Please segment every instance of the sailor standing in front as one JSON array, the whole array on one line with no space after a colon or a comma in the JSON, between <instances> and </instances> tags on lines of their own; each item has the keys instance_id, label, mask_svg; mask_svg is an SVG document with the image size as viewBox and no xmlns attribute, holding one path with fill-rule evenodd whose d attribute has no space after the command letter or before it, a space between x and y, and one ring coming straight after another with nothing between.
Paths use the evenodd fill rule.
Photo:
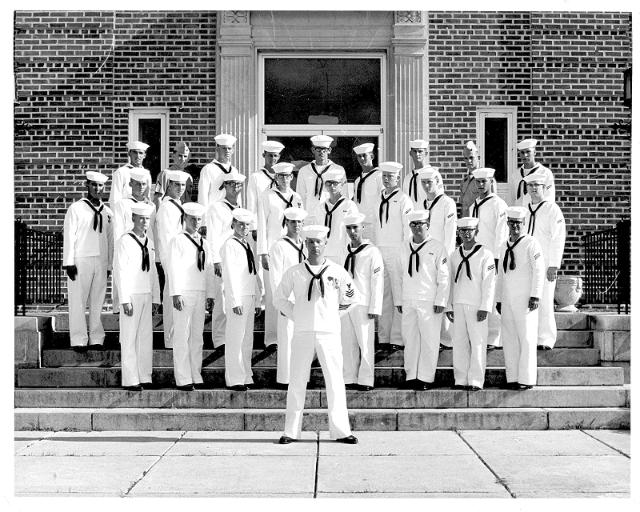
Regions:
<instances>
[{"instance_id":1,"label":"sailor standing in front","mask_svg":"<svg viewBox=\"0 0 640 512\"><path fill-rule=\"evenodd\" d=\"M502 316L502 328L503 346L506 374L506 387L512 389L529 389L536 384L537 372L537 362L536 343L538 335L538 316L539 300L542 293L545 274L544 259L540 245L534 237L525 233L526 229L524 225L527 210L522 207L511 207L507 209L509 236L500 253L499 270L496 288L496 307Z\"/></svg>"},{"instance_id":2,"label":"sailor standing in front","mask_svg":"<svg viewBox=\"0 0 640 512\"><path fill-rule=\"evenodd\" d=\"M204 213L204 207L198 203L184 203L184 230L171 240L169 263L169 290L174 309L172 342L175 380L177 389L189 391L203 383L201 374L205 309L211 312L213 297L213 269L203 239L199 233Z\"/></svg>"},{"instance_id":3,"label":"sailor standing in front","mask_svg":"<svg viewBox=\"0 0 640 512\"><path fill-rule=\"evenodd\" d=\"M519 171L521 178L517 185L515 196L515 205L522 206L526 206L531 202L531 198L528 192L525 177L535 172L544 174L546 179L543 188L543 200L551 202L555 202L555 188L554 177L550 169L537 162L535 157L536 153L536 148L538 141L535 139L525 139L516 144L519 158L522 162Z\"/></svg>"},{"instance_id":4,"label":"sailor standing in front","mask_svg":"<svg viewBox=\"0 0 640 512\"><path fill-rule=\"evenodd\" d=\"M63 268L68 276L67 285L68 290L70 343L76 352L84 352L89 348L102 350L105 335L101 320L101 313L106 293L107 279L111 269L113 252L112 211L100 200L108 177L95 171L87 171L86 176L87 197L74 202L69 208L64 218L63 239ZM89 333L87 336L87 325L85 315L87 301L89 301Z\"/></svg>"},{"instance_id":5,"label":"sailor standing in front","mask_svg":"<svg viewBox=\"0 0 640 512\"><path fill-rule=\"evenodd\" d=\"M152 386L152 365L153 343L152 315L159 309L160 297L155 264L155 250L152 239L148 235L152 216L156 208L152 203L139 202L131 205L132 229L120 237L116 242L115 250L114 279L120 291L120 317L119 321L120 333L122 377L122 385L124 389L136 391Z\"/></svg>"},{"instance_id":6,"label":"sailor standing in front","mask_svg":"<svg viewBox=\"0 0 640 512\"><path fill-rule=\"evenodd\" d=\"M419 175L421 170L429 166L428 161L429 150L428 143L423 139L409 141L410 149L410 155L413 165L413 169L410 175L405 176L403 183L402 190L413 202L414 208L419 209L423 208L423 203L426 198L426 194L424 190L420 185L419 180Z\"/></svg>"},{"instance_id":7,"label":"sailor standing in front","mask_svg":"<svg viewBox=\"0 0 640 512\"><path fill-rule=\"evenodd\" d=\"M300 438L307 383L315 352L322 368L325 381L328 405L330 437L340 442L354 445L358 441L351 433L346 402L346 393L344 383L339 311L358 299L350 276L342 267L323 257L328 230L327 226L311 225L303 227L303 234L308 252L308 260L289 268L285 273L274 295L274 304L281 312L294 321L294 334L291 350L290 383L287 394L287 404L284 433L279 444L287 444Z\"/></svg>"},{"instance_id":8,"label":"sailor standing in front","mask_svg":"<svg viewBox=\"0 0 640 512\"><path fill-rule=\"evenodd\" d=\"M224 193L222 185L224 175L234 171L239 172L231 163L231 159L235 151L235 144L237 140L233 135L227 134L219 134L214 139L216 143L216 158L204 166L201 170L198 188L198 198L197 202L207 207L212 203L224 197Z\"/></svg>"},{"instance_id":9,"label":"sailor standing in front","mask_svg":"<svg viewBox=\"0 0 640 512\"><path fill-rule=\"evenodd\" d=\"M143 162L149 145L139 141L127 142L127 150L129 162L114 171L112 178L111 188L108 201L111 208L114 208L116 203L125 198L131 196L130 179L130 171L133 169L144 169L147 173L147 180L146 197L151 200L151 195L152 179L149 171L143 168Z\"/></svg>"},{"instance_id":10,"label":"sailor standing in front","mask_svg":"<svg viewBox=\"0 0 640 512\"><path fill-rule=\"evenodd\" d=\"M363 237L369 239L375 244L373 225L376 220L376 202L383 188L381 173L378 168L373 166L374 156L374 143L365 143L353 148L355 154L361 169L360 175L356 177L353 184L354 188L353 200L360 212L366 215L363 228Z\"/></svg>"}]
</instances>

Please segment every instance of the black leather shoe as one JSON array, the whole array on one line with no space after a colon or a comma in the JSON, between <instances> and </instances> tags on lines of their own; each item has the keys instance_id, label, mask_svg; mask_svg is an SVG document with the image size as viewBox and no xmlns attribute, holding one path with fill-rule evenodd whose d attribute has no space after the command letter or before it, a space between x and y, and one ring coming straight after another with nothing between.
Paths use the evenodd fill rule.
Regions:
<instances>
[{"instance_id":1,"label":"black leather shoe","mask_svg":"<svg viewBox=\"0 0 640 512\"><path fill-rule=\"evenodd\" d=\"M189 385L180 386L176 386L176 389L183 391L190 391L194 390L194 388L193 384L187 384Z\"/></svg>"},{"instance_id":2,"label":"black leather shoe","mask_svg":"<svg viewBox=\"0 0 640 512\"><path fill-rule=\"evenodd\" d=\"M198 390L200 390L207 389L207 385L204 383L196 383L195 385L194 383L194 388Z\"/></svg>"},{"instance_id":3,"label":"black leather shoe","mask_svg":"<svg viewBox=\"0 0 640 512\"><path fill-rule=\"evenodd\" d=\"M358 390L359 388L358 384L354 383L347 383L349 384L345 384L345 388L351 390Z\"/></svg>"},{"instance_id":4,"label":"black leather shoe","mask_svg":"<svg viewBox=\"0 0 640 512\"><path fill-rule=\"evenodd\" d=\"M428 383L420 380L416 380L416 383L414 389L416 390L420 390L420 391L432 389L434 387L434 383Z\"/></svg>"},{"instance_id":5,"label":"black leather shoe","mask_svg":"<svg viewBox=\"0 0 640 512\"><path fill-rule=\"evenodd\" d=\"M143 389L144 388L140 385L135 385L133 386L123 386L123 390L124 389L128 391L142 391Z\"/></svg>"},{"instance_id":6,"label":"black leather shoe","mask_svg":"<svg viewBox=\"0 0 640 512\"><path fill-rule=\"evenodd\" d=\"M394 344L390 344L389 346L390 350L394 351L403 350L404 347L400 345Z\"/></svg>"},{"instance_id":7,"label":"black leather shoe","mask_svg":"<svg viewBox=\"0 0 640 512\"><path fill-rule=\"evenodd\" d=\"M543 345L537 345L537 350L541 350L546 351L553 349L551 347Z\"/></svg>"},{"instance_id":8,"label":"black leather shoe","mask_svg":"<svg viewBox=\"0 0 640 512\"><path fill-rule=\"evenodd\" d=\"M88 347L86 346L73 346L72 348L75 352L80 353L86 353L88 349Z\"/></svg>"},{"instance_id":9,"label":"black leather shoe","mask_svg":"<svg viewBox=\"0 0 640 512\"><path fill-rule=\"evenodd\" d=\"M518 383L516 382L506 382L499 387L502 389L511 390L518 389Z\"/></svg>"},{"instance_id":10,"label":"black leather shoe","mask_svg":"<svg viewBox=\"0 0 640 512\"><path fill-rule=\"evenodd\" d=\"M227 389L235 391L247 391L247 389L248 389L246 385L235 385L231 386L227 386Z\"/></svg>"},{"instance_id":11,"label":"black leather shoe","mask_svg":"<svg viewBox=\"0 0 640 512\"><path fill-rule=\"evenodd\" d=\"M487 345L487 351L491 351L497 349L498 347L494 345Z\"/></svg>"},{"instance_id":12,"label":"black leather shoe","mask_svg":"<svg viewBox=\"0 0 640 512\"><path fill-rule=\"evenodd\" d=\"M460 385L456 384L452 386L452 389L457 390L467 390L468 388L468 386Z\"/></svg>"},{"instance_id":13,"label":"black leather shoe","mask_svg":"<svg viewBox=\"0 0 640 512\"><path fill-rule=\"evenodd\" d=\"M248 388L246 389L260 389L260 385L256 383L252 383L248 384L246 384L244 385Z\"/></svg>"},{"instance_id":14,"label":"black leather shoe","mask_svg":"<svg viewBox=\"0 0 640 512\"><path fill-rule=\"evenodd\" d=\"M151 382L144 382L139 385L141 385L143 389L147 390L152 389L156 389L157 387L156 385Z\"/></svg>"},{"instance_id":15,"label":"black leather shoe","mask_svg":"<svg viewBox=\"0 0 640 512\"><path fill-rule=\"evenodd\" d=\"M103 351L104 351L104 346L101 344L90 344L86 347L90 350Z\"/></svg>"},{"instance_id":16,"label":"black leather shoe","mask_svg":"<svg viewBox=\"0 0 640 512\"><path fill-rule=\"evenodd\" d=\"M346 444L357 444L358 440L355 436L351 435L346 437L337 439L335 440L338 442Z\"/></svg>"},{"instance_id":17,"label":"black leather shoe","mask_svg":"<svg viewBox=\"0 0 640 512\"><path fill-rule=\"evenodd\" d=\"M278 442L280 444L289 444L296 441L296 440L290 437L284 435L282 436L281 436Z\"/></svg>"},{"instance_id":18,"label":"black leather shoe","mask_svg":"<svg viewBox=\"0 0 640 512\"><path fill-rule=\"evenodd\" d=\"M440 351L447 350L452 350L452 347L447 346L441 343L439 349Z\"/></svg>"},{"instance_id":19,"label":"black leather shoe","mask_svg":"<svg viewBox=\"0 0 640 512\"><path fill-rule=\"evenodd\" d=\"M356 388L362 391L370 391L374 389L374 387L373 386L365 385L357 385L358 387Z\"/></svg>"},{"instance_id":20,"label":"black leather shoe","mask_svg":"<svg viewBox=\"0 0 640 512\"><path fill-rule=\"evenodd\" d=\"M400 389L406 390L410 390L415 389L416 381L416 379L410 379L412 380L407 380L401 383L398 387Z\"/></svg>"},{"instance_id":21,"label":"black leather shoe","mask_svg":"<svg viewBox=\"0 0 640 512\"><path fill-rule=\"evenodd\" d=\"M517 389L522 390L528 390L533 388L533 385L529 385L519 384L518 382L516 390Z\"/></svg>"},{"instance_id":22,"label":"black leather shoe","mask_svg":"<svg viewBox=\"0 0 640 512\"><path fill-rule=\"evenodd\" d=\"M288 390L288 384L280 383L276 383L275 386L276 389L284 390Z\"/></svg>"},{"instance_id":23,"label":"black leather shoe","mask_svg":"<svg viewBox=\"0 0 640 512\"><path fill-rule=\"evenodd\" d=\"M480 391L482 388L478 386L469 386L469 391Z\"/></svg>"}]
</instances>

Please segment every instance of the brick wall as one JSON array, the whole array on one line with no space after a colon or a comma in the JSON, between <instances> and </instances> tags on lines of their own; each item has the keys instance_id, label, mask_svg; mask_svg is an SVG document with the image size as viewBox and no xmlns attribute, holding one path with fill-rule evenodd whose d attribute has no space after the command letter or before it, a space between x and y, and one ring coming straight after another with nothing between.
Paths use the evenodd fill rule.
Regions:
<instances>
[{"instance_id":1,"label":"brick wall","mask_svg":"<svg viewBox=\"0 0 640 512\"><path fill-rule=\"evenodd\" d=\"M630 141L628 135L616 132L612 124L630 121L630 110L622 105L623 71L631 66L631 15L623 13L527 13L429 12L429 101L431 150L432 160L442 167L446 188L452 191L463 174L460 141L476 138L476 108L480 106L504 105L518 107L518 140L531 137L542 141L536 158L552 170L556 184L556 199L567 220L568 235L562 272L581 271L581 234L612 227L617 221L630 216Z\"/></svg>"},{"instance_id":2,"label":"brick wall","mask_svg":"<svg viewBox=\"0 0 640 512\"><path fill-rule=\"evenodd\" d=\"M97 170L111 176L114 169L126 162L126 143L128 139L128 111L136 107L161 107L170 109L170 142L185 139L192 148L192 163L201 166L212 158L215 132L215 66L216 16L214 12L16 12L14 37L16 90L15 117L18 129L26 124L26 133L17 132L14 143L15 167L15 216L27 219L30 226L45 229L60 229L67 207L84 193L84 171Z\"/></svg>"}]
</instances>

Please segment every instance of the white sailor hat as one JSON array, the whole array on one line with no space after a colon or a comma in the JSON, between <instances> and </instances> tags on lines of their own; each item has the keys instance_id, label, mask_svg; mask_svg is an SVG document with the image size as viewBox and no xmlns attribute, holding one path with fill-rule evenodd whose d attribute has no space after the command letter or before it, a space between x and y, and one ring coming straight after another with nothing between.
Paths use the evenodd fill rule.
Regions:
<instances>
[{"instance_id":1,"label":"white sailor hat","mask_svg":"<svg viewBox=\"0 0 640 512\"><path fill-rule=\"evenodd\" d=\"M479 219L474 217L462 217L457 220L457 228L463 229L468 228L476 228L478 225Z\"/></svg>"},{"instance_id":2,"label":"white sailor hat","mask_svg":"<svg viewBox=\"0 0 640 512\"><path fill-rule=\"evenodd\" d=\"M477 147L473 141L467 141L463 149L464 154L465 153L467 153L472 152L470 153L476 152L478 151Z\"/></svg>"},{"instance_id":3,"label":"white sailor hat","mask_svg":"<svg viewBox=\"0 0 640 512\"><path fill-rule=\"evenodd\" d=\"M413 140L409 142L409 145L411 149L428 149L428 142L422 139L416 139L418 140Z\"/></svg>"},{"instance_id":4,"label":"white sailor hat","mask_svg":"<svg viewBox=\"0 0 640 512\"><path fill-rule=\"evenodd\" d=\"M228 134L220 134L216 136L215 135L214 139L217 145L220 146L233 147L236 142L236 137L232 135Z\"/></svg>"},{"instance_id":5,"label":"white sailor hat","mask_svg":"<svg viewBox=\"0 0 640 512\"><path fill-rule=\"evenodd\" d=\"M127 143L127 149L128 151L133 150L137 150L146 151L149 147L149 145L140 141L132 141Z\"/></svg>"},{"instance_id":6,"label":"white sailor hat","mask_svg":"<svg viewBox=\"0 0 640 512\"><path fill-rule=\"evenodd\" d=\"M395 173L399 173L402 169L402 164L392 161L386 161L388 162L383 162L379 164L378 168L383 172Z\"/></svg>"},{"instance_id":7,"label":"white sailor hat","mask_svg":"<svg viewBox=\"0 0 640 512\"><path fill-rule=\"evenodd\" d=\"M227 173L222 176L222 180L224 183L232 181L235 182L244 182L246 179L246 177L235 169L234 168L231 172Z\"/></svg>"},{"instance_id":8,"label":"white sailor hat","mask_svg":"<svg viewBox=\"0 0 640 512\"><path fill-rule=\"evenodd\" d=\"M130 179L140 182L146 183L150 179L150 174L147 169L139 168L135 168L130 171L129 176L130 174Z\"/></svg>"},{"instance_id":9,"label":"white sailor hat","mask_svg":"<svg viewBox=\"0 0 640 512\"><path fill-rule=\"evenodd\" d=\"M479 168L472 171L472 174L475 179L484 179L493 178L495 173L495 170L491 168Z\"/></svg>"},{"instance_id":10,"label":"white sailor hat","mask_svg":"<svg viewBox=\"0 0 640 512\"><path fill-rule=\"evenodd\" d=\"M538 141L535 139L525 139L519 142L518 142L516 146L518 151L523 150L535 147Z\"/></svg>"},{"instance_id":11,"label":"white sailor hat","mask_svg":"<svg viewBox=\"0 0 640 512\"><path fill-rule=\"evenodd\" d=\"M173 181L181 183L186 183L190 176L189 174L183 171L177 170L168 170L167 173L167 177L168 181Z\"/></svg>"},{"instance_id":12,"label":"white sailor hat","mask_svg":"<svg viewBox=\"0 0 640 512\"><path fill-rule=\"evenodd\" d=\"M189 153L190 151L189 147L187 146L186 142L180 141L176 143L174 147L174 152L179 153L185 152Z\"/></svg>"},{"instance_id":13,"label":"white sailor hat","mask_svg":"<svg viewBox=\"0 0 640 512\"><path fill-rule=\"evenodd\" d=\"M421 169L418 174L419 179L422 180L432 179L435 177L441 177L437 167L426 167L422 169Z\"/></svg>"},{"instance_id":14,"label":"white sailor hat","mask_svg":"<svg viewBox=\"0 0 640 512\"><path fill-rule=\"evenodd\" d=\"M329 227L322 225L310 225L302 227L301 233L305 238L322 239L326 238L329 231Z\"/></svg>"},{"instance_id":15,"label":"white sailor hat","mask_svg":"<svg viewBox=\"0 0 640 512\"><path fill-rule=\"evenodd\" d=\"M145 216L150 216L154 212L155 208L153 204L146 203L142 202L138 202L131 205L131 210L132 214L140 215Z\"/></svg>"},{"instance_id":16,"label":"white sailor hat","mask_svg":"<svg viewBox=\"0 0 640 512\"><path fill-rule=\"evenodd\" d=\"M407 220L409 223L419 221L425 221L429 219L429 211L427 210L415 210L407 214Z\"/></svg>"},{"instance_id":17,"label":"white sailor hat","mask_svg":"<svg viewBox=\"0 0 640 512\"><path fill-rule=\"evenodd\" d=\"M362 225L366 218L366 215L362 213L357 213L352 215L346 216L343 220L345 227L347 226L354 225Z\"/></svg>"},{"instance_id":18,"label":"white sailor hat","mask_svg":"<svg viewBox=\"0 0 640 512\"><path fill-rule=\"evenodd\" d=\"M342 183L346 177L344 169L340 168L331 168L323 174L322 177L325 183L328 181L333 181Z\"/></svg>"},{"instance_id":19,"label":"white sailor hat","mask_svg":"<svg viewBox=\"0 0 640 512\"><path fill-rule=\"evenodd\" d=\"M546 184L547 180L547 177L543 172L537 171L528 175L523 178L524 180L527 184L532 183Z\"/></svg>"},{"instance_id":20,"label":"white sailor hat","mask_svg":"<svg viewBox=\"0 0 640 512\"><path fill-rule=\"evenodd\" d=\"M275 153L279 153L284 149L284 145L277 141L269 140L262 142L262 147L263 151L268 152Z\"/></svg>"},{"instance_id":21,"label":"white sailor hat","mask_svg":"<svg viewBox=\"0 0 640 512\"><path fill-rule=\"evenodd\" d=\"M374 143L364 143L353 148L353 151L357 154L363 154L373 152L374 147Z\"/></svg>"},{"instance_id":22,"label":"white sailor hat","mask_svg":"<svg viewBox=\"0 0 640 512\"><path fill-rule=\"evenodd\" d=\"M93 171L87 171L85 175L86 175L86 179L89 181L93 181L99 183L105 183L109 178L105 175L99 172Z\"/></svg>"},{"instance_id":23,"label":"white sailor hat","mask_svg":"<svg viewBox=\"0 0 640 512\"><path fill-rule=\"evenodd\" d=\"M296 168L294 164L287 162L278 162L272 166L272 169L275 174L289 175L293 173L293 169Z\"/></svg>"},{"instance_id":24,"label":"white sailor hat","mask_svg":"<svg viewBox=\"0 0 640 512\"><path fill-rule=\"evenodd\" d=\"M322 147L329 148L334 139L331 137L324 135L317 135L310 138L311 141L313 146L318 147Z\"/></svg>"},{"instance_id":25,"label":"white sailor hat","mask_svg":"<svg viewBox=\"0 0 640 512\"><path fill-rule=\"evenodd\" d=\"M254 222L254 214L250 211L246 209L242 208L235 208L232 213L232 217L239 222L250 223Z\"/></svg>"},{"instance_id":26,"label":"white sailor hat","mask_svg":"<svg viewBox=\"0 0 640 512\"><path fill-rule=\"evenodd\" d=\"M288 207L283 212L284 217L288 220L302 221L307 217L308 213L304 209L297 207Z\"/></svg>"},{"instance_id":27,"label":"white sailor hat","mask_svg":"<svg viewBox=\"0 0 640 512\"><path fill-rule=\"evenodd\" d=\"M527 210L526 208L517 206L512 206L514 207L508 207L506 211L508 219L512 219L521 220L525 219Z\"/></svg>"},{"instance_id":28,"label":"white sailor hat","mask_svg":"<svg viewBox=\"0 0 640 512\"><path fill-rule=\"evenodd\" d=\"M185 214L196 217L202 217L205 213L205 206L199 203L195 202L187 202L182 205Z\"/></svg>"}]
</instances>

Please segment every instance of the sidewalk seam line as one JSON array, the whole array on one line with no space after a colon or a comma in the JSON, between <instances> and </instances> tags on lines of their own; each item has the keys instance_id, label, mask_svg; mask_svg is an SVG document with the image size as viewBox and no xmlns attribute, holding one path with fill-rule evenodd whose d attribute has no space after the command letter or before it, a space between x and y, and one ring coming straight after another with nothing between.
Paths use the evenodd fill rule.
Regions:
<instances>
[{"instance_id":1,"label":"sidewalk seam line","mask_svg":"<svg viewBox=\"0 0 640 512\"><path fill-rule=\"evenodd\" d=\"M319 459L320 439L320 431L316 431L316 437L317 435L316 444L316 459L315 468L314 483L313 498L315 499L317 498L318 482Z\"/></svg>"},{"instance_id":2,"label":"sidewalk seam line","mask_svg":"<svg viewBox=\"0 0 640 512\"><path fill-rule=\"evenodd\" d=\"M581 432L595 440L603 444L609 448L630 459L630 455L629 455L618 449L614 447L602 440L588 433L581 429L577 429Z\"/></svg>"},{"instance_id":3,"label":"sidewalk seam line","mask_svg":"<svg viewBox=\"0 0 640 512\"><path fill-rule=\"evenodd\" d=\"M150 472L153 467L159 463L169 450L170 450L186 435L187 431L182 431L181 435L161 454L159 455L158 459L151 464L147 469L143 471L141 476L136 480L132 484L125 492L121 494L121 497L127 497L133 488Z\"/></svg>"},{"instance_id":4,"label":"sidewalk seam line","mask_svg":"<svg viewBox=\"0 0 640 512\"><path fill-rule=\"evenodd\" d=\"M462 435L460 431L454 429L454 431L458 436L469 448L477 457L480 461L494 476L499 484L501 484L510 495L514 500L516 497L515 493L511 491L509 487L506 483L488 464L481 456Z\"/></svg>"}]
</instances>

